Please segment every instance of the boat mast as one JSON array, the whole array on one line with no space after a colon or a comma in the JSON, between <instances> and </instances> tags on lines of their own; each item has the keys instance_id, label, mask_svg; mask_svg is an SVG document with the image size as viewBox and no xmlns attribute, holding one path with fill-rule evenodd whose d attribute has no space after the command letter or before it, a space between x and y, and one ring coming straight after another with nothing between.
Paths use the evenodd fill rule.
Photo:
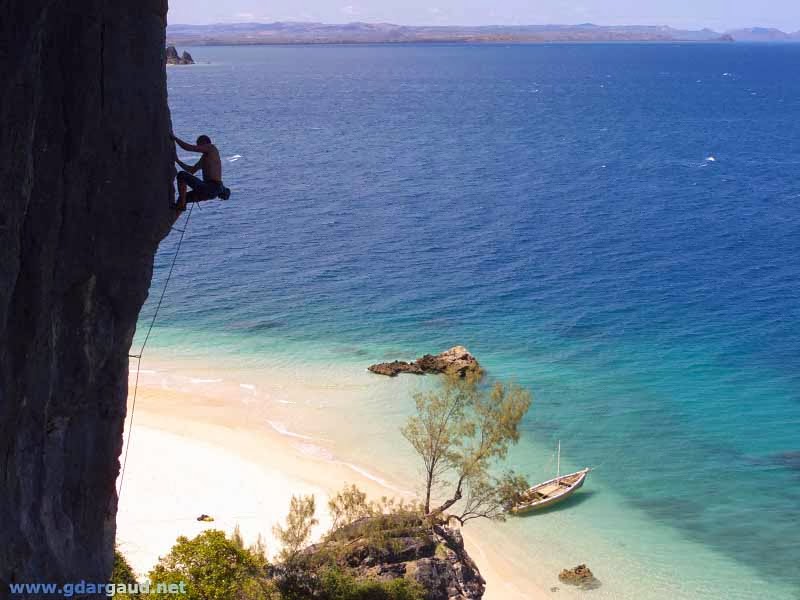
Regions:
<instances>
[{"instance_id":1,"label":"boat mast","mask_svg":"<svg viewBox=\"0 0 800 600\"><path fill-rule=\"evenodd\" d=\"M557 460L557 481L560 480L560 451L561 445L559 439L558 443Z\"/></svg>"}]
</instances>

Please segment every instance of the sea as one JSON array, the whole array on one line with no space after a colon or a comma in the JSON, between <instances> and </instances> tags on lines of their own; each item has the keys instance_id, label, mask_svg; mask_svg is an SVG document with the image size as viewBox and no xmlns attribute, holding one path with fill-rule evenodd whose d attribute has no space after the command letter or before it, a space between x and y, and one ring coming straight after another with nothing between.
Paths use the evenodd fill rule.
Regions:
<instances>
[{"instance_id":1,"label":"sea","mask_svg":"<svg viewBox=\"0 0 800 600\"><path fill-rule=\"evenodd\" d=\"M195 366L206 364L236 381L266 431L293 437L300 452L346 462L398 492L419 490L419 467L398 429L413 410L413 393L437 386L435 378L382 378L365 370L373 361L407 359L463 344L482 362L490 379L518 382L535 398L507 464L537 482L555 475L554 448L561 442L561 470L594 467L583 490L559 508L525 518L466 526L479 533L482 553L500 555L533 584L570 593L557 579L558 569L586 562L602 584L578 597L599 599L799 599L800 588L800 44L621 44L339 45L189 48L198 65L168 68L169 100L176 134L188 140L206 132L220 148L231 199L196 205L149 343L153 353ZM161 245L135 345L141 342L172 263L181 232L174 231ZM299 399L269 383L274 374L312 384L316 394Z\"/></svg>"}]
</instances>

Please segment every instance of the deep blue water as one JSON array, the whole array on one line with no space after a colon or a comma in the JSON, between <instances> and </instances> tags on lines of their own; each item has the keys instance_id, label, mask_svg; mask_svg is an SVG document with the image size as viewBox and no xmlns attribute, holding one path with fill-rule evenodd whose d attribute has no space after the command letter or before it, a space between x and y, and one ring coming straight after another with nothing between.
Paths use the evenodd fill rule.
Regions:
<instances>
[{"instance_id":1,"label":"deep blue water","mask_svg":"<svg viewBox=\"0 0 800 600\"><path fill-rule=\"evenodd\" d=\"M194 57L214 64L169 71L170 101L177 135L211 134L225 158L225 180L235 193L230 203L207 203L195 212L160 323L188 330L240 334L256 352L268 352L276 341L356 348L370 356L407 356L464 343L499 377L515 379L534 390L537 401L526 425L526 437L569 440L570 451L612 483L631 506L783 584L800 588L800 263L800 45L629 45L271 47L193 49ZM156 286L164 274L175 240L169 239L157 261Z\"/></svg>"}]
</instances>

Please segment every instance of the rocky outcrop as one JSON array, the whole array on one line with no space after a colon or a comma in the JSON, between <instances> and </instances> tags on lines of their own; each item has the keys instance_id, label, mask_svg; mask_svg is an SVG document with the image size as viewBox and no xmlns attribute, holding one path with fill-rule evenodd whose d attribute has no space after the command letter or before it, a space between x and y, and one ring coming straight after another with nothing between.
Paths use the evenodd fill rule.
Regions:
<instances>
[{"instance_id":1,"label":"rocky outcrop","mask_svg":"<svg viewBox=\"0 0 800 600\"><path fill-rule=\"evenodd\" d=\"M563 569L559 575L559 580L565 583L581 587L583 589L594 589L600 586L600 582L596 579L590 569L584 563L571 569Z\"/></svg>"},{"instance_id":2,"label":"rocky outcrop","mask_svg":"<svg viewBox=\"0 0 800 600\"><path fill-rule=\"evenodd\" d=\"M166 0L69 1L7 0L0 4L0 76L4 84L0 108L0 341L0 584L2 598L11 582L107 581L112 567L117 499L115 490L126 405L129 350L139 311L150 286L154 255L160 240L167 234L175 214L168 209L174 173L164 63Z\"/></svg>"},{"instance_id":3,"label":"rocky outcrop","mask_svg":"<svg viewBox=\"0 0 800 600\"><path fill-rule=\"evenodd\" d=\"M454 373L464 378L467 374L481 374L481 368L477 360L464 346L457 346L437 355L427 354L413 362L396 361L371 365L368 370L377 374L393 377L403 373L416 374L420 375L430 373Z\"/></svg>"},{"instance_id":4,"label":"rocky outcrop","mask_svg":"<svg viewBox=\"0 0 800 600\"><path fill-rule=\"evenodd\" d=\"M175 46L168 46L166 49L166 64L171 65L189 65L196 64L192 56L185 50L182 55L179 55Z\"/></svg>"},{"instance_id":5,"label":"rocky outcrop","mask_svg":"<svg viewBox=\"0 0 800 600\"><path fill-rule=\"evenodd\" d=\"M306 551L311 555L335 560L341 568L346 569L360 578L372 580L388 580L405 578L419 583L427 593L427 600L481 600L485 590L485 582L476 565L466 552L460 531L440 525L433 527L426 525L419 517L394 515L364 519L339 530L331 535L328 541L311 547Z\"/></svg>"}]
</instances>

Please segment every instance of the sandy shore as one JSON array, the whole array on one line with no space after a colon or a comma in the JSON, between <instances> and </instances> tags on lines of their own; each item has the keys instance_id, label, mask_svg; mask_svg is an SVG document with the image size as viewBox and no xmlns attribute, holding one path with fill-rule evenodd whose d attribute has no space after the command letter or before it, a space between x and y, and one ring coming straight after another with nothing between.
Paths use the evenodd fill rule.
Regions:
<instances>
[{"instance_id":1,"label":"sandy shore","mask_svg":"<svg viewBox=\"0 0 800 600\"><path fill-rule=\"evenodd\" d=\"M167 389L152 382L140 383L132 435L117 521L119 546L139 574L145 576L161 555L167 553L179 535L193 536L205 529L212 527L231 532L238 523L246 542L251 543L261 534L271 555L278 550L271 531L274 524L284 519L292 494L314 494L317 500L318 536L328 528L330 521L326 506L329 495L348 483L355 483L372 497L399 496L398 487L371 475L357 466L339 462L329 457L303 453L287 437L271 430L240 402L210 395ZM531 588L530 580L521 576L511 563L495 556L467 528L465 535L468 548L487 581L486 600L536 600L550 596L549 591ZM215 523L197 522L196 517L204 513L214 516Z\"/></svg>"}]
</instances>

